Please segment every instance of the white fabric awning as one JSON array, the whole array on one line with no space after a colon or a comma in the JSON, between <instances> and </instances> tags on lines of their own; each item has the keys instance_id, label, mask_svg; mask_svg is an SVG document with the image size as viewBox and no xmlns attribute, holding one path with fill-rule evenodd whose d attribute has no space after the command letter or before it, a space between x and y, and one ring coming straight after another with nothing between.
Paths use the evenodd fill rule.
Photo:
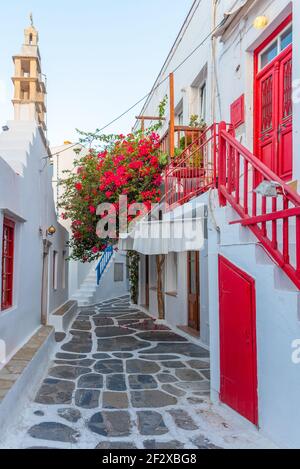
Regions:
<instances>
[{"instance_id":1,"label":"white fabric awning","mask_svg":"<svg viewBox=\"0 0 300 469\"><path fill-rule=\"evenodd\" d=\"M152 255L167 254L170 252L175 252L198 251L204 249L204 218L192 218L188 219L184 219L143 222L139 223L134 233L133 250L145 255Z\"/></svg>"},{"instance_id":2,"label":"white fabric awning","mask_svg":"<svg viewBox=\"0 0 300 469\"><path fill-rule=\"evenodd\" d=\"M127 234L120 234L119 240L118 243L118 249L121 251L129 251L134 250L134 232Z\"/></svg>"}]
</instances>

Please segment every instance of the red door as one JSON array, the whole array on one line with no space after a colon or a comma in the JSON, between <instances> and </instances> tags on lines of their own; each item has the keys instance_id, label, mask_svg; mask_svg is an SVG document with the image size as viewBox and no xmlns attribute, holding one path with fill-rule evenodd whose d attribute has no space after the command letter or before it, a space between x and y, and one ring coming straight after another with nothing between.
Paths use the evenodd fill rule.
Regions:
<instances>
[{"instance_id":1,"label":"red door","mask_svg":"<svg viewBox=\"0 0 300 469\"><path fill-rule=\"evenodd\" d=\"M221 381L220 400L225 403L254 424L258 425L257 367L256 338L255 288L254 280L223 257L219 255L219 298L220 320L220 369Z\"/></svg>"},{"instance_id":2,"label":"red door","mask_svg":"<svg viewBox=\"0 0 300 469\"><path fill-rule=\"evenodd\" d=\"M255 130L256 152L258 156L264 163L284 180L290 180L292 177L292 156L293 152L292 137L292 114L293 110L292 101L292 34L291 15L282 24L255 52L255 64L256 82Z\"/></svg>"}]
</instances>

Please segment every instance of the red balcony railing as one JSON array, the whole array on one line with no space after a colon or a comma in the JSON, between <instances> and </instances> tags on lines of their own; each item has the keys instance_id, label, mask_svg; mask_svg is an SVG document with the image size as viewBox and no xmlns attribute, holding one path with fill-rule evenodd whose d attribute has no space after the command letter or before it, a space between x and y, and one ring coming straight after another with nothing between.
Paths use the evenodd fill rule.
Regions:
<instances>
[{"instance_id":1,"label":"red balcony railing","mask_svg":"<svg viewBox=\"0 0 300 469\"><path fill-rule=\"evenodd\" d=\"M221 123L219 129L218 170L219 178L218 185L220 204L224 206L228 202L239 215L241 219L230 223L239 223L243 226L247 226L254 234L268 253L289 277L299 289L300 285L300 196L296 193L265 165L226 131L225 124ZM262 181L274 182L277 187L277 197L267 197L254 191Z\"/></svg>"},{"instance_id":2,"label":"red balcony railing","mask_svg":"<svg viewBox=\"0 0 300 469\"><path fill-rule=\"evenodd\" d=\"M174 158L167 167L165 171L165 202L170 206L177 204L181 204L193 197L205 191L210 187L216 185L216 178L217 133L218 124L214 124L203 131L203 130L192 133L190 129L186 131L185 137L190 144L182 151L181 155Z\"/></svg>"},{"instance_id":3,"label":"red balcony railing","mask_svg":"<svg viewBox=\"0 0 300 469\"><path fill-rule=\"evenodd\" d=\"M210 187L218 188L220 205L225 206L228 202L241 218L230 223L238 223L250 229L268 254L288 276L296 286L300 290L300 196L295 192L281 179L233 137L230 126L223 122L211 126L194 138L191 144L178 156L172 160L165 170L165 202L171 207L177 204L183 204L193 197L207 191ZM276 188L276 197L271 197L262 190L255 191L264 180L270 183Z\"/></svg>"},{"instance_id":4,"label":"red balcony railing","mask_svg":"<svg viewBox=\"0 0 300 469\"><path fill-rule=\"evenodd\" d=\"M195 127L185 126L174 126L174 139L175 153L182 151L186 148L192 143L203 133L203 129ZM170 155L170 129L168 129L162 137L160 143L160 153Z\"/></svg>"}]
</instances>

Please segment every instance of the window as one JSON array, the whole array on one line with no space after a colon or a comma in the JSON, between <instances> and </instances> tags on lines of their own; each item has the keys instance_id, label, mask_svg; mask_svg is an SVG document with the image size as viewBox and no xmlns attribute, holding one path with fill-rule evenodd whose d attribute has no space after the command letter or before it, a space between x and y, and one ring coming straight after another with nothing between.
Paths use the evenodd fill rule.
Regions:
<instances>
[{"instance_id":1,"label":"window","mask_svg":"<svg viewBox=\"0 0 300 469\"><path fill-rule=\"evenodd\" d=\"M260 57L260 69L262 69L266 66L278 55L287 47L292 44L293 38L293 28L290 24L285 30L278 35L276 39L261 52Z\"/></svg>"},{"instance_id":2,"label":"window","mask_svg":"<svg viewBox=\"0 0 300 469\"><path fill-rule=\"evenodd\" d=\"M280 47L281 51L285 49L286 47L292 43L293 37L293 30L291 25L281 36L280 39Z\"/></svg>"},{"instance_id":3,"label":"window","mask_svg":"<svg viewBox=\"0 0 300 469\"><path fill-rule=\"evenodd\" d=\"M207 98L206 96L207 90L206 83L205 81L199 89L199 96L200 102L199 113L199 117L205 121L206 119L206 102Z\"/></svg>"},{"instance_id":4,"label":"window","mask_svg":"<svg viewBox=\"0 0 300 469\"><path fill-rule=\"evenodd\" d=\"M53 278L52 276L53 285L53 289L56 290L57 290L57 285L58 287L57 281L57 277L58 271L57 273L58 268L56 267L58 267L57 263L58 259L58 255L57 251L53 251L53 262L52 269Z\"/></svg>"},{"instance_id":5,"label":"window","mask_svg":"<svg viewBox=\"0 0 300 469\"><path fill-rule=\"evenodd\" d=\"M13 281L14 259L14 236L15 224L10 220L4 218L3 229L2 256L2 276L1 299L1 309L4 310L10 308L13 304Z\"/></svg>"},{"instance_id":6,"label":"window","mask_svg":"<svg viewBox=\"0 0 300 469\"><path fill-rule=\"evenodd\" d=\"M123 282L124 278L124 274L123 263L115 263L114 266L114 281L117 282Z\"/></svg>"},{"instance_id":7,"label":"window","mask_svg":"<svg viewBox=\"0 0 300 469\"><path fill-rule=\"evenodd\" d=\"M278 52L278 45L276 40L271 46L269 46L267 50L261 55L261 68L263 68L269 63L277 56Z\"/></svg>"},{"instance_id":8,"label":"window","mask_svg":"<svg viewBox=\"0 0 300 469\"><path fill-rule=\"evenodd\" d=\"M182 126L183 124L183 111L181 111L177 116L177 122L179 126Z\"/></svg>"}]
</instances>

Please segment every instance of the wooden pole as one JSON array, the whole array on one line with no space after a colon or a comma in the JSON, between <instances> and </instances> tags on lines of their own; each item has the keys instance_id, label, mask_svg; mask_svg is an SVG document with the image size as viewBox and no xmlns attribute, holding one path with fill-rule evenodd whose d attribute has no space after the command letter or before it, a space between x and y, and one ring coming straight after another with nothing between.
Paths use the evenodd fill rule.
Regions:
<instances>
[{"instance_id":1,"label":"wooden pole","mask_svg":"<svg viewBox=\"0 0 300 469\"><path fill-rule=\"evenodd\" d=\"M175 150L175 110L174 89L174 74L170 73L169 77L170 95L170 114L169 135L169 150L171 159L174 158Z\"/></svg>"},{"instance_id":2,"label":"wooden pole","mask_svg":"<svg viewBox=\"0 0 300 469\"><path fill-rule=\"evenodd\" d=\"M157 276L157 292L158 310L159 320L164 320L165 318L165 304L164 300L163 281L163 270L165 262L165 255L158 255L156 256Z\"/></svg>"}]
</instances>

